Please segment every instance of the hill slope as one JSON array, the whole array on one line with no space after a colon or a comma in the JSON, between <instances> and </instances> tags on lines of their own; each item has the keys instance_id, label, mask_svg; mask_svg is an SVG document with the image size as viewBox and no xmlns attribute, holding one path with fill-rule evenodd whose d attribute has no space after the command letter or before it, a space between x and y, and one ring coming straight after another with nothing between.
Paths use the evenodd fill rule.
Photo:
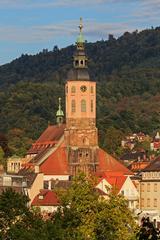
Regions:
<instances>
[{"instance_id":1,"label":"hill slope","mask_svg":"<svg viewBox=\"0 0 160 240\"><path fill-rule=\"evenodd\" d=\"M116 39L111 35L108 41L101 41L94 43L86 43L86 51L89 58L89 71L92 79L97 81L97 124L100 130L101 140L101 146L105 141L105 130L112 126L119 129L123 132L130 131L143 131L147 133L151 133L160 128L160 28L141 31L143 32L124 33L120 38ZM31 143L32 139L36 139L47 125L48 121L55 122L55 114L57 107L58 96L62 96L64 104L64 85L68 71L72 65L72 58L74 50L74 46L70 46L60 50L56 46L50 53L46 50L34 56L24 55L8 64L4 65L0 67L0 131L8 134L10 143L15 151L19 148L23 149Z\"/></svg>"}]
</instances>

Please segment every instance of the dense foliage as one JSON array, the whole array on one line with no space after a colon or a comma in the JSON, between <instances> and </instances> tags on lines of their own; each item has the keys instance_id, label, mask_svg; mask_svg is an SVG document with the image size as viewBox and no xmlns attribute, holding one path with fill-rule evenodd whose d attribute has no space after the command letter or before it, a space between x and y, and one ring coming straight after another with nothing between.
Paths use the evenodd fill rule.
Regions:
<instances>
[{"instance_id":1,"label":"dense foliage","mask_svg":"<svg viewBox=\"0 0 160 240\"><path fill-rule=\"evenodd\" d=\"M137 228L134 217L130 211L127 206L127 202L122 196L118 196L113 193L108 194L108 199L102 198L95 189L95 179L88 179L82 174L81 174L75 178L70 188L65 192L61 196L61 205L59 209L55 216L55 224L59 223L59 224L63 230L62 235L64 240L69 240L73 239L80 240L128 240L135 239Z\"/></svg>"},{"instance_id":2,"label":"dense foliage","mask_svg":"<svg viewBox=\"0 0 160 240\"><path fill-rule=\"evenodd\" d=\"M106 132L109 127L117 129L122 133L133 131L143 131L151 134L159 128L160 124L160 52L160 28L144 30L138 33L137 31L130 33L126 32L116 40L111 34L108 41L99 41L95 43L86 43L86 51L89 58L89 71L92 79L97 81L97 123L99 130L101 146L107 147ZM75 47L71 46L60 50L55 46L52 51L44 50L35 56L23 55L9 64L4 65L0 67L0 131L8 134L12 151L22 155L31 142L38 137L41 132L46 128L48 121L55 123L55 112L57 108L58 97L62 96L64 104L64 86L67 76L67 72L72 66L72 58Z\"/></svg>"},{"instance_id":3,"label":"dense foliage","mask_svg":"<svg viewBox=\"0 0 160 240\"><path fill-rule=\"evenodd\" d=\"M50 219L46 220L42 218L38 211L33 210L26 206L28 199L24 196L17 193L10 189L3 192L0 196L0 239L5 240L27 240L31 239L44 240L113 240L131 240L135 239L137 228L132 214L128 208L126 202L123 197L110 194L108 200L102 199L94 187L94 181L88 179L82 174L75 178L70 188L66 191L59 191L61 205L57 211Z\"/></svg>"}]
</instances>

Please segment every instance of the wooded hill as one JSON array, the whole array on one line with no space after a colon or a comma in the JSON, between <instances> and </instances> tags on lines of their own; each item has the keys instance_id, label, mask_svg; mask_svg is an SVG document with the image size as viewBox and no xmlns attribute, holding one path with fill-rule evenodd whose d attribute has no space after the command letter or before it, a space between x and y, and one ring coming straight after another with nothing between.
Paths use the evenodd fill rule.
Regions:
<instances>
[{"instance_id":1,"label":"wooded hill","mask_svg":"<svg viewBox=\"0 0 160 240\"><path fill-rule=\"evenodd\" d=\"M140 32L136 31L132 33L127 32L117 39L110 35L108 41L100 41L93 43L86 43L86 50L89 60L89 70L91 78L97 81L97 124L101 138L100 140L101 146L105 146L105 134L106 130L112 127L121 131L122 133L131 131L134 132L142 131L152 134L160 128L160 27L149 29ZM62 97L64 106L64 84L66 80L68 70L72 67L73 54L75 47L73 45L59 50L55 45L52 52L46 49L34 56L24 55L8 64L0 66L0 132L7 134L13 152L18 151L19 154L23 154L25 148L28 147L32 140L36 139L47 126L48 122L55 123L55 113L57 109L58 101L58 97Z\"/></svg>"}]
</instances>

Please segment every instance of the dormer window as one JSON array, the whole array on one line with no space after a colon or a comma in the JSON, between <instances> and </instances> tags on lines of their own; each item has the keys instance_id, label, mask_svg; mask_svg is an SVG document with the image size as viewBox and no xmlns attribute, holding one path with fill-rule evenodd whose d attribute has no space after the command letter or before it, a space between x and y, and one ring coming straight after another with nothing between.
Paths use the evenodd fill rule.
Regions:
<instances>
[{"instance_id":1,"label":"dormer window","mask_svg":"<svg viewBox=\"0 0 160 240\"><path fill-rule=\"evenodd\" d=\"M41 200L45 199L44 198L44 196L40 194L38 198Z\"/></svg>"}]
</instances>

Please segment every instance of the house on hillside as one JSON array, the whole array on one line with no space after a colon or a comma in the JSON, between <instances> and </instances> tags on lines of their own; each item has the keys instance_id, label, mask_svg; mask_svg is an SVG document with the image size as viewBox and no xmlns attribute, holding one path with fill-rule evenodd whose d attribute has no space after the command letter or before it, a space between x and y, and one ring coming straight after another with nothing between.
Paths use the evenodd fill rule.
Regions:
<instances>
[{"instance_id":1,"label":"house on hillside","mask_svg":"<svg viewBox=\"0 0 160 240\"><path fill-rule=\"evenodd\" d=\"M160 150L160 136L159 132L157 132L155 137L153 139L151 143L150 142L150 147L151 151L155 151L156 152Z\"/></svg>"},{"instance_id":2,"label":"house on hillside","mask_svg":"<svg viewBox=\"0 0 160 240\"><path fill-rule=\"evenodd\" d=\"M131 150L133 151L125 153L120 157L121 162L125 164L127 166L131 164L131 163L135 161L140 161L138 162L142 161L145 161L147 157L146 156L146 152L144 150L140 151L135 151Z\"/></svg>"},{"instance_id":3,"label":"house on hillside","mask_svg":"<svg viewBox=\"0 0 160 240\"><path fill-rule=\"evenodd\" d=\"M143 132L138 132L140 133L134 133L127 136L121 141L121 145L124 149L125 148L132 150L135 146L138 141L140 143L146 141L150 141L150 139L149 135L144 134Z\"/></svg>"}]
</instances>

